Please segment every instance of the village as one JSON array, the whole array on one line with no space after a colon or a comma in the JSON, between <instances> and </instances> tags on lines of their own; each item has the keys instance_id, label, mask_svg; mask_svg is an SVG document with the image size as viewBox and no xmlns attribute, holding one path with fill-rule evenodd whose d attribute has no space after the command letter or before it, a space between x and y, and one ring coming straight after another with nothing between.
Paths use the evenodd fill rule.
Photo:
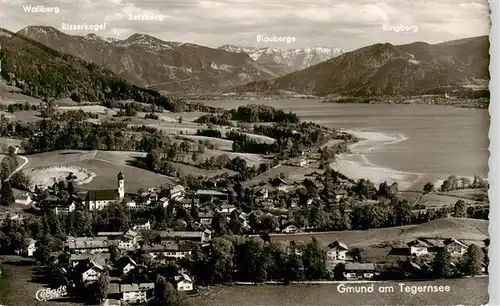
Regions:
<instances>
[{"instance_id":1,"label":"village","mask_svg":"<svg viewBox=\"0 0 500 306\"><path fill-rule=\"evenodd\" d=\"M313 242L294 240L294 235L307 235L307 231L316 231L318 226L311 222L299 222L290 216L289 211L311 208L324 194L304 191L319 188L328 193L331 188L330 203L342 207L344 200L352 197L358 183L338 176L335 172L327 171L331 177L318 176L301 184L289 184L283 179L278 177L241 191L242 187L237 184L231 188L217 188L217 183L212 183L213 189L191 189L180 184L173 184L141 190L136 193L126 191L126 179L121 172L116 175L116 189L76 191L70 175L48 189L19 194L16 198L16 203L29 207L32 213L50 214L57 219L80 212L98 214L112 208L144 216L116 231L96 231L84 236L67 235L60 250L48 249L45 241L38 241L28 236L18 249L12 249L13 241L4 230L23 220L23 214L7 215L3 217L0 238L3 253L13 250L15 254L36 258L39 262L59 270L53 271L76 294L86 294L84 288L91 288L101 294L99 299L103 305L122 305L148 303L155 298L155 287L159 284L151 277L146 277L153 272L164 277L179 293L198 294L197 277L188 270L195 254L204 249L210 250L212 242L227 235L261 238L270 242L277 238L284 245L284 254L291 254L300 260L309 251L312 243L317 243L313 232L308 236ZM318 274L319 278L341 281L399 279L422 279L436 276L436 269L441 269L441 274L448 277L457 274L482 274L487 272L487 248L489 239L471 241L442 237L415 237L399 244L393 244L388 254L370 261L364 258L358 247L353 247L340 240L323 241L319 247L323 252L324 268L327 274ZM172 217L173 228L168 228L158 223L156 212L163 212ZM396 270L386 268L388 258L399 265ZM290 277L291 281L304 281L316 277ZM446 218L452 216L443 209L441 217ZM442 266L436 267L438 256L445 257L441 259ZM423 217L421 210L416 217L410 214L409 219ZM346 210L343 217L354 214L352 210ZM298 268L304 271L308 268L299 263ZM303 167L299 160L297 167ZM478 257L470 258L476 252ZM366 202L372 205L377 201Z\"/></svg>"}]
</instances>

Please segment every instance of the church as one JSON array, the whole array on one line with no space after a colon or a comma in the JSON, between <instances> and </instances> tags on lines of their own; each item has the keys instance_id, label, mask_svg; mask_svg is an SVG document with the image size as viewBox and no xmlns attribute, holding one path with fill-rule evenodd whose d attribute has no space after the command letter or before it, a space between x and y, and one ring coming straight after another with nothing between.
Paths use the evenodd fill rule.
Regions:
<instances>
[{"instance_id":1,"label":"church","mask_svg":"<svg viewBox=\"0 0 500 306\"><path fill-rule=\"evenodd\" d=\"M125 195L124 176L121 171L117 175L118 189L89 190L85 198L85 204L89 211L97 210L101 210L107 206L111 203L118 202L122 201Z\"/></svg>"}]
</instances>

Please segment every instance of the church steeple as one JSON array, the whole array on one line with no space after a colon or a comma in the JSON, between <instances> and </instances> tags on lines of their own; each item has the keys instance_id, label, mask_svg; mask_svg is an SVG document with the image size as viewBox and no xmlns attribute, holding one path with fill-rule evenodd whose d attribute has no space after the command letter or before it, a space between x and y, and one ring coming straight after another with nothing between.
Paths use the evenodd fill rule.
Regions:
<instances>
[{"instance_id":1,"label":"church steeple","mask_svg":"<svg viewBox=\"0 0 500 306\"><path fill-rule=\"evenodd\" d=\"M121 171L117 174L118 186L118 194L120 199L123 199L125 194L124 180L124 176Z\"/></svg>"}]
</instances>

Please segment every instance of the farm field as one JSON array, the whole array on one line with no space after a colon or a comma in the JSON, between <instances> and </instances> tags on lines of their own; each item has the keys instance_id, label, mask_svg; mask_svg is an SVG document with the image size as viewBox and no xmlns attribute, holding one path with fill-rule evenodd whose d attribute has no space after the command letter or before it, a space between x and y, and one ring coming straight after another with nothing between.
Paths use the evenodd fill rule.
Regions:
<instances>
[{"instance_id":1,"label":"farm field","mask_svg":"<svg viewBox=\"0 0 500 306\"><path fill-rule=\"evenodd\" d=\"M7 118L12 121L33 122L35 122L41 120L42 118L38 116L39 112L37 111L28 110L26 111L19 111L14 113L10 113L5 111L0 111L0 114L5 116Z\"/></svg>"},{"instance_id":2,"label":"farm field","mask_svg":"<svg viewBox=\"0 0 500 306\"><path fill-rule=\"evenodd\" d=\"M308 242L314 236L321 244L326 245L336 240L340 240L351 247L366 247L389 244L395 242L408 242L418 237L437 238L449 238L451 237L462 240L481 242L488 237L488 220L460 218L441 218L422 224L397 227L376 229L332 232L301 233L291 234L270 234L271 240L275 242L282 241L287 243L293 240L297 242Z\"/></svg>"},{"instance_id":3,"label":"farm field","mask_svg":"<svg viewBox=\"0 0 500 306\"><path fill-rule=\"evenodd\" d=\"M135 192L140 188L145 189L154 186L162 185L172 181L167 177L150 171L127 165L127 160L133 160L133 156L139 156L144 153L132 152L99 152L102 154L97 155L98 151L64 150L31 155L27 155L29 162L24 172L31 176L45 176L43 168L52 166L55 167L61 167L59 172L55 171L59 177L68 175L70 171L76 173L80 167L82 173L88 171L96 174L91 181L82 186L87 189L109 189L116 188L116 176L121 170L126 178L126 188L127 192ZM51 181L46 178L45 181Z\"/></svg>"},{"instance_id":4,"label":"farm field","mask_svg":"<svg viewBox=\"0 0 500 306\"><path fill-rule=\"evenodd\" d=\"M0 256L0 264L6 271L7 277L0 277L0 304L4 305L29 306L35 305L36 306L71 306L82 305L61 301L47 301L41 302L36 300L35 295L38 290L44 288L47 286L33 278L36 274L34 261L25 259L19 256Z\"/></svg>"},{"instance_id":5,"label":"farm field","mask_svg":"<svg viewBox=\"0 0 500 306\"><path fill-rule=\"evenodd\" d=\"M178 171L180 171L181 175L182 176L189 175L196 176L196 177L201 175L202 176L212 177L226 173L230 175L233 175L237 173L233 171L228 169L215 169L211 170L201 169L194 166L180 163L171 162L171 165Z\"/></svg>"},{"instance_id":6,"label":"farm field","mask_svg":"<svg viewBox=\"0 0 500 306\"><path fill-rule=\"evenodd\" d=\"M196 141L196 142L200 140L204 141L208 141L212 143L220 150L228 151L232 151L232 149L233 141L225 139L196 135L183 135L182 138L190 139L191 140Z\"/></svg>"},{"instance_id":7,"label":"farm field","mask_svg":"<svg viewBox=\"0 0 500 306\"><path fill-rule=\"evenodd\" d=\"M400 282L386 282L374 283L374 293L340 293L337 289L337 284L305 285L292 285L288 286L274 285L242 286L228 286L218 287L216 293L193 299L193 304L198 305L231 306L235 305L246 306L278 306L282 305L293 306L368 305L438 305L442 306L455 305L485 305L488 301L488 277L426 281L402 281L405 285L414 286L437 285L450 286L450 292L427 293L418 293L414 295L410 293L400 292ZM391 286L395 289L393 293L377 293L379 286Z\"/></svg>"},{"instance_id":8,"label":"farm field","mask_svg":"<svg viewBox=\"0 0 500 306\"><path fill-rule=\"evenodd\" d=\"M80 106L61 106L57 107L57 110L61 111L61 112L73 110L81 110L87 112L94 113L102 115L114 115L118 112L117 111L100 105L84 105Z\"/></svg>"},{"instance_id":9,"label":"farm field","mask_svg":"<svg viewBox=\"0 0 500 306\"><path fill-rule=\"evenodd\" d=\"M487 191L486 189L463 189L461 190L457 190L445 192L436 192L424 194L420 191L405 191L397 193L399 198L408 200L410 203L423 205L429 208L439 208L445 206L452 206L460 199L465 201L469 205L483 205L489 203Z\"/></svg>"},{"instance_id":10,"label":"farm field","mask_svg":"<svg viewBox=\"0 0 500 306\"><path fill-rule=\"evenodd\" d=\"M246 187L257 185L258 183L262 181L266 182L270 179L277 177L281 173L285 174L287 178L283 179L288 183L292 183L296 181L303 181L307 174L312 173L319 170L314 165L310 165L307 167L302 167L287 165L278 165L270 170L243 183L243 186Z\"/></svg>"}]
</instances>

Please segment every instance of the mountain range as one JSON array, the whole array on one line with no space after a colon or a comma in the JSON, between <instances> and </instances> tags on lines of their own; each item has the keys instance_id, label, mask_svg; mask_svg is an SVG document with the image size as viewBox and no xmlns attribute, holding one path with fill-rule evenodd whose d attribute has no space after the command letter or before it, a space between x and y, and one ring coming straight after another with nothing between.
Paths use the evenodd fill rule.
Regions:
<instances>
[{"instance_id":1,"label":"mountain range","mask_svg":"<svg viewBox=\"0 0 500 306\"><path fill-rule=\"evenodd\" d=\"M90 62L85 61L77 57L57 51L43 44L4 29L0 29L0 47L1 70L0 75L7 85L19 88L23 94L41 99L50 98L58 99L65 98L70 98L77 102L83 101L130 100L158 105L168 110L177 111L184 111L187 105L180 100L162 95L158 92L150 89L145 89L131 84L111 71Z\"/></svg>"},{"instance_id":2,"label":"mountain range","mask_svg":"<svg viewBox=\"0 0 500 306\"><path fill-rule=\"evenodd\" d=\"M206 92L255 92L259 93L290 92L309 95L326 96L338 96L413 95L446 92L463 88L486 87L489 79L489 37L483 36L463 39L434 44L419 42L402 45L380 43L337 55L335 49L317 47L313 48L281 50L276 49L225 45L218 48L211 48L194 44L177 42L166 42L146 34L135 34L123 40L105 39L93 34L82 36L67 35L52 27L30 26L16 33L16 46L23 52L36 41L45 50L52 48L64 54L72 55L96 65L85 64L91 74L99 68L99 74L104 73L137 86L150 88L149 92L164 91L179 93ZM289 73L286 72L306 66L310 67ZM29 45L21 47L21 40ZM15 59L18 54L11 54ZM99 93L101 98L106 93ZM27 58L27 62L35 61Z\"/></svg>"},{"instance_id":3,"label":"mountain range","mask_svg":"<svg viewBox=\"0 0 500 306\"><path fill-rule=\"evenodd\" d=\"M343 54L344 50L339 48L317 47L286 49L285 50L267 47L246 46L230 45L224 45L217 48L219 49L231 52L247 54L260 65L267 67L280 74L285 74L304 69Z\"/></svg>"},{"instance_id":4,"label":"mountain range","mask_svg":"<svg viewBox=\"0 0 500 306\"><path fill-rule=\"evenodd\" d=\"M319 96L337 95L356 96L391 95L413 95L444 92L454 90L459 90L464 87L487 86L489 78L489 49L490 45L488 35L433 44L418 42L402 45L394 45L387 43L381 43L369 46L346 53L305 69L288 74L272 80L256 81L237 88L236 92L271 92L290 91L303 94L311 94Z\"/></svg>"},{"instance_id":5,"label":"mountain range","mask_svg":"<svg viewBox=\"0 0 500 306\"><path fill-rule=\"evenodd\" d=\"M340 54L336 49L319 47L313 48L281 50L270 48L249 48L227 45L216 48L212 48L195 44L175 42L167 42L146 34L134 34L123 40L99 37L95 33L84 36L68 35L52 27L44 26L28 26L17 33L25 36L64 53L73 55L109 69L135 85L149 87L166 92L210 92L242 85L252 81L272 79L297 70L303 69Z\"/></svg>"}]
</instances>

